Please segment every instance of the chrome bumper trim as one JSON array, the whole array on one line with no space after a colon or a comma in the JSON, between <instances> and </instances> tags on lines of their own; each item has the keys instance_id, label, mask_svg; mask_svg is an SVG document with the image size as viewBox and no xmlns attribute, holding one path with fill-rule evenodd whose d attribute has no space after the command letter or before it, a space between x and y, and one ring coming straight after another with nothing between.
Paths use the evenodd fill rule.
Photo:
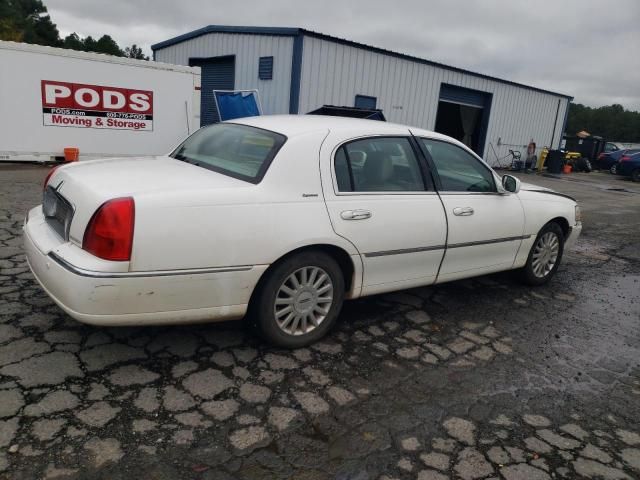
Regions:
<instances>
[{"instance_id":1,"label":"chrome bumper trim","mask_svg":"<svg viewBox=\"0 0 640 480\"><path fill-rule=\"evenodd\" d=\"M83 269L71 264L64 259L52 252L48 254L51 259L70 272L80 276L95 278L129 278L152 277L166 276L193 275L213 273L222 273L244 271L252 270L252 266L217 267L192 269L151 271L117 272L100 272Z\"/></svg>"},{"instance_id":2,"label":"chrome bumper trim","mask_svg":"<svg viewBox=\"0 0 640 480\"><path fill-rule=\"evenodd\" d=\"M507 237L501 238L455 244L431 246L425 247L420 247L385 251L381 251L365 253L364 256L368 258L392 255L406 254L429 251L442 250L491 244L529 239L533 235L523 235L521 236Z\"/></svg>"},{"instance_id":3,"label":"chrome bumper trim","mask_svg":"<svg viewBox=\"0 0 640 480\"><path fill-rule=\"evenodd\" d=\"M515 241L529 239L532 235L523 235L521 236L517 236L500 238L487 240L468 242L448 245L447 248L458 248L474 246L483 245Z\"/></svg>"}]
</instances>

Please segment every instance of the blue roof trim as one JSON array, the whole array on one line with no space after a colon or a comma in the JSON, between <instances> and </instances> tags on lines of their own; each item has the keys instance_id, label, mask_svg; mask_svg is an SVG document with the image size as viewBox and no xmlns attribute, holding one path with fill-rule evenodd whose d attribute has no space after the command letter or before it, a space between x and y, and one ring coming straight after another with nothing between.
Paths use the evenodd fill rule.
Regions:
<instances>
[{"instance_id":1,"label":"blue roof trim","mask_svg":"<svg viewBox=\"0 0 640 480\"><path fill-rule=\"evenodd\" d=\"M225 33L282 36L308 36L362 49L373 52L411 61L477 77L538 92L566 98L571 101L574 97L568 95L539 88L460 68L381 48L301 28L289 27L271 27L210 25L155 44L151 46L152 51L167 47L193 38L212 33Z\"/></svg>"},{"instance_id":2,"label":"blue roof trim","mask_svg":"<svg viewBox=\"0 0 640 480\"><path fill-rule=\"evenodd\" d=\"M153 51L173 45L194 38L211 33L221 33L244 34L280 36L294 36L299 35L302 29L298 28L278 27L264 27L242 26L209 25L205 27L180 35L158 43L151 45Z\"/></svg>"},{"instance_id":3,"label":"blue roof trim","mask_svg":"<svg viewBox=\"0 0 640 480\"><path fill-rule=\"evenodd\" d=\"M290 89L289 114L295 114L299 113L299 102L302 68L303 46L303 34L301 33L294 37L292 59L291 80Z\"/></svg>"}]
</instances>

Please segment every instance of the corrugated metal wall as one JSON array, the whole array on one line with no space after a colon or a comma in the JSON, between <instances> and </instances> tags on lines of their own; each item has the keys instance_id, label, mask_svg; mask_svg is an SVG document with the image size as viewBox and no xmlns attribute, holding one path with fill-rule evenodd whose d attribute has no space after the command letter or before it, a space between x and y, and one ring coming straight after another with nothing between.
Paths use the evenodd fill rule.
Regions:
<instances>
[{"instance_id":1,"label":"corrugated metal wall","mask_svg":"<svg viewBox=\"0 0 640 480\"><path fill-rule=\"evenodd\" d=\"M304 36L299 112L307 112L325 104L353 106L357 94L377 97L377 107L383 110L388 121L402 123L432 130L435 125L441 82L492 93L493 97L484 154L484 158L491 164L497 164L491 145L499 157L505 156L510 148L521 150L525 154L523 147L533 138L539 148L551 142L559 99L560 105L555 126L554 147L559 145L568 99L467 74L378 53L313 37ZM498 138L502 145L498 147Z\"/></svg>"},{"instance_id":2,"label":"corrugated metal wall","mask_svg":"<svg viewBox=\"0 0 640 480\"><path fill-rule=\"evenodd\" d=\"M235 89L258 89L264 113L269 114L289 113L289 103L293 41L293 37L218 33L205 35L157 50L155 56L156 61L182 65L189 65L189 59L199 57L203 58L231 55L235 55ZM260 56L273 56L273 80L259 80L258 76L259 60Z\"/></svg>"}]
</instances>

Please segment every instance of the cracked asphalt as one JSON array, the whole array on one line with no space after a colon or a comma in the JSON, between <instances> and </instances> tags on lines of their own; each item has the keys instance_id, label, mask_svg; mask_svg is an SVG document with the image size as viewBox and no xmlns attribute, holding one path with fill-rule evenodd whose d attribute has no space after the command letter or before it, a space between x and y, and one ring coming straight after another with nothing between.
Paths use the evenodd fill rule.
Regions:
<instances>
[{"instance_id":1,"label":"cracked asphalt","mask_svg":"<svg viewBox=\"0 0 640 480\"><path fill-rule=\"evenodd\" d=\"M640 479L640 190L638 186L604 174L578 175L560 179L529 175L525 179L573 195L580 201L585 216L583 235L550 284L538 288L522 287L507 273L347 302L336 329L321 343L290 352L266 347L240 323L154 328L96 328L70 320L43 292L30 274L22 250L22 222L27 209L39 203L46 167L0 165L0 479L375 479L466 480L490 478L519 479L579 478Z\"/></svg>"}]
</instances>

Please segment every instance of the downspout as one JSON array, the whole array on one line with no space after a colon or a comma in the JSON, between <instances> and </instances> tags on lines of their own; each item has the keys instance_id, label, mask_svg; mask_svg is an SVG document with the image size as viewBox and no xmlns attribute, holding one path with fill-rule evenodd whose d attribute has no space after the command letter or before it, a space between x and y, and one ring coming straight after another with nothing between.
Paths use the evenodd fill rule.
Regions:
<instances>
[{"instance_id":1,"label":"downspout","mask_svg":"<svg viewBox=\"0 0 640 480\"><path fill-rule=\"evenodd\" d=\"M549 149L553 149L556 128L560 105L561 104L561 100L559 97L558 102L555 117L552 132L552 136L551 140L549 144L550 145Z\"/></svg>"},{"instance_id":2,"label":"downspout","mask_svg":"<svg viewBox=\"0 0 640 480\"><path fill-rule=\"evenodd\" d=\"M299 114L299 103L302 65L303 45L304 34L300 29L297 35L293 37L293 49L292 58L291 79L290 90L289 113L292 114Z\"/></svg>"},{"instance_id":3,"label":"downspout","mask_svg":"<svg viewBox=\"0 0 640 480\"><path fill-rule=\"evenodd\" d=\"M572 97L568 99L567 100L566 108L565 112L563 125L561 133L559 147L561 143L562 141L562 134L566 133L566 131L568 120L569 111L571 102L574 98Z\"/></svg>"}]
</instances>

